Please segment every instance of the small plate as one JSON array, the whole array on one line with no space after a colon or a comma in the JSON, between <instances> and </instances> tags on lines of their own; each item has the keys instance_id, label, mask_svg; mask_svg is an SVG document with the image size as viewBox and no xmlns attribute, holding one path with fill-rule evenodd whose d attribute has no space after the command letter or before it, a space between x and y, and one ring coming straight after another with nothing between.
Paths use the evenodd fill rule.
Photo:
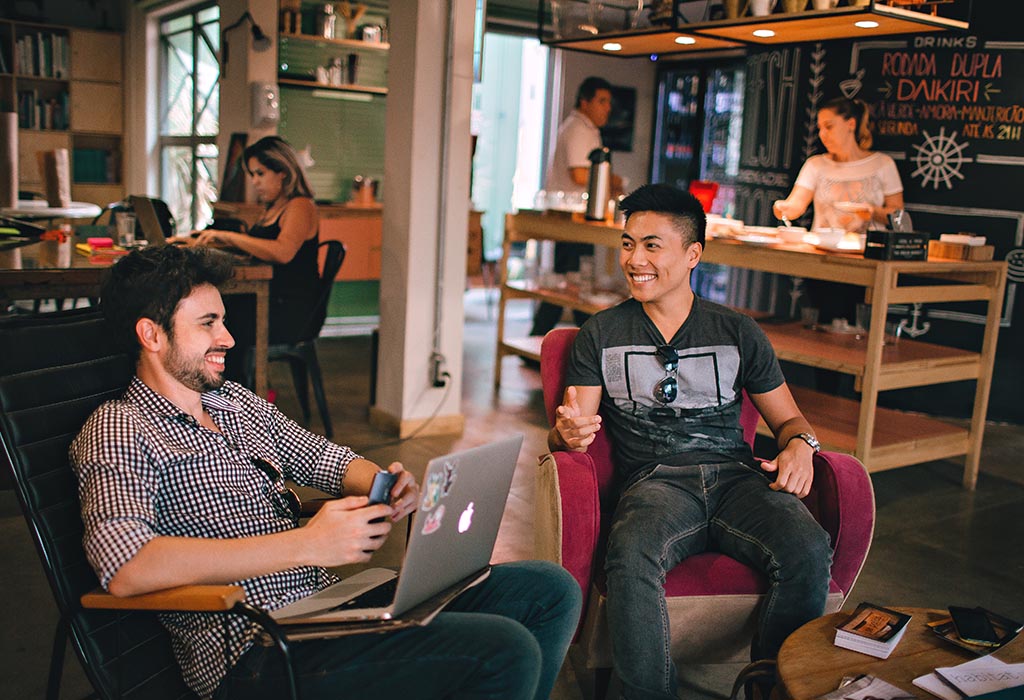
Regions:
<instances>
[{"instance_id":1,"label":"small plate","mask_svg":"<svg viewBox=\"0 0 1024 700\"><path fill-rule=\"evenodd\" d=\"M771 236L745 233L734 236L733 239L749 244L756 245L773 245L778 244L782 241L776 236Z\"/></svg>"},{"instance_id":2,"label":"small plate","mask_svg":"<svg viewBox=\"0 0 1024 700\"><path fill-rule=\"evenodd\" d=\"M862 202L840 201L832 203L834 208L845 213L856 214L864 212L870 212L871 208L871 205Z\"/></svg>"},{"instance_id":3,"label":"small plate","mask_svg":"<svg viewBox=\"0 0 1024 700\"><path fill-rule=\"evenodd\" d=\"M814 245L816 249L826 252L852 254L862 254L865 248L862 242L859 247L841 247L837 245L830 245L820 244Z\"/></svg>"},{"instance_id":4,"label":"small plate","mask_svg":"<svg viewBox=\"0 0 1024 700\"><path fill-rule=\"evenodd\" d=\"M777 237L778 233L778 227L756 226L745 226L742 232L743 234L759 236L766 236Z\"/></svg>"}]
</instances>

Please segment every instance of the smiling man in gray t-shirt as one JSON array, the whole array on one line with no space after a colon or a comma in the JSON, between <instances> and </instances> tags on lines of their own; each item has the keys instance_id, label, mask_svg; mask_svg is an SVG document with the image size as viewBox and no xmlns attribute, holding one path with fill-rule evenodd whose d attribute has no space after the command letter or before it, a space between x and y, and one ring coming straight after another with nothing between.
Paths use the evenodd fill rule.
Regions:
<instances>
[{"instance_id":1,"label":"smiling man in gray t-shirt","mask_svg":"<svg viewBox=\"0 0 1024 700\"><path fill-rule=\"evenodd\" d=\"M605 423L612 439L617 468L625 481L610 529L606 559L608 615L614 663L626 698L675 698L676 682L662 585L667 572L684 558L708 550L720 551L766 574L769 584L753 647L754 658L773 658L789 632L823 613L830 577L831 550L827 535L799 499L809 492L813 478L812 458L819 445L791 396L770 344L755 321L724 307L695 297L689 275L702 258L706 219L695 197L667 185L645 185L620 204L627 217L619 260L633 298L593 316L579 331L570 360L565 395L548 438L550 449L585 451ZM758 464L743 439L739 418L744 389L775 436L780 450L775 460Z\"/></svg>"}]
</instances>

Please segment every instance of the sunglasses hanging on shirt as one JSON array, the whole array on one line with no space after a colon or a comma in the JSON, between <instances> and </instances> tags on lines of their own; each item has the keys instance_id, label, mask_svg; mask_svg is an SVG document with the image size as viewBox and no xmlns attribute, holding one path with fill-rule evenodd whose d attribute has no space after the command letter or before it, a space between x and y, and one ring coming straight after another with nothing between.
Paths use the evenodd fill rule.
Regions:
<instances>
[{"instance_id":1,"label":"sunglasses hanging on shirt","mask_svg":"<svg viewBox=\"0 0 1024 700\"><path fill-rule=\"evenodd\" d=\"M275 489L275 494L284 502L288 513L281 511L282 515L288 514L294 521L298 522L301 511L301 501L293 489L286 487L283 472L270 462L259 457L251 457L250 461L256 467L270 480Z\"/></svg>"},{"instance_id":2,"label":"sunglasses hanging on shirt","mask_svg":"<svg viewBox=\"0 0 1024 700\"><path fill-rule=\"evenodd\" d=\"M672 345L661 345L655 350L665 371L665 376L656 383L653 389L653 398L663 406L653 407L649 413L649 417L656 422L662 422L676 418L674 410L668 407L678 396L678 382L677 375L679 363L678 351Z\"/></svg>"}]
</instances>

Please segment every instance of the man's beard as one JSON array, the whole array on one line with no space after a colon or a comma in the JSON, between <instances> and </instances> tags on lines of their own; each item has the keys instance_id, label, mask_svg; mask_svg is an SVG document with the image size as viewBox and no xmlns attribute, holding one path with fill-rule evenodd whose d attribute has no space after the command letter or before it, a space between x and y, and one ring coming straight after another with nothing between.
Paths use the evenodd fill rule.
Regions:
<instances>
[{"instance_id":1,"label":"man's beard","mask_svg":"<svg viewBox=\"0 0 1024 700\"><path fill-rule=\"evenodd\" d=\"M205 368L205 354L197 366L181 355L173 341L165 363L166 370L178 381L190 389L200 393L204 393L218 389L223 385L225 380L222 374L212 374ZM227 348L216 348L221 351Z\"/></svg>"}]
</instances>

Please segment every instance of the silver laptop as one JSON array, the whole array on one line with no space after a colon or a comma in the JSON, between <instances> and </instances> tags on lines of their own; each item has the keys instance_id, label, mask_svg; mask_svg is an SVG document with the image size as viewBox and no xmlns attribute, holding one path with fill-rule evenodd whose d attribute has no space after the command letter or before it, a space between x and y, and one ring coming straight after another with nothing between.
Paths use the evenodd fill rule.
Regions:
<instances>
[{"instance_id":1,"label":"silver laptop","mask_svg":"<svg viewBox=\"0 0 1024 700\"><path fill-rule=\"evenodd\" d=\"M461 582L479 580L487 572L523 438L521 434L486 445L431 459L421 485L420 503L414 519L400 574L389 569L373 568L347 578L319 592L271 612L271 616L281 624L324 623L393 619Z\"/></svg>"},{"instance_id":2,"label":"silver laptop","mask_svg":"<svg viewBox=\"0 0 1024 700\"><path fill-rule=\"evenodd\" d=\"M149 246L157 246L166 244L167 240L155 208L150 198L136 195L131 195L128 200L135 214L144 238Z\"/></svg>"}]
</instances>

